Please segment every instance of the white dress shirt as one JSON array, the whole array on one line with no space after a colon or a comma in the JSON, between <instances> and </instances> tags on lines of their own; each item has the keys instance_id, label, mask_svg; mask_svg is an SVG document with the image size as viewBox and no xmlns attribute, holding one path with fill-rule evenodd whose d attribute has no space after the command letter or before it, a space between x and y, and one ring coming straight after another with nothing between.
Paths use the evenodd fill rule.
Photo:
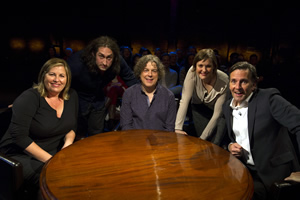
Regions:
<instances>
[{"instance_id":1,"label":"white dress shirt","mask_svg":"<svg viewBox=\"0 0 300 200\"><path fill-rule=\"evenodd\" d=\"M236 142L243 147L244 151L243 152L243 156L247 163L248 164L254 165L254 163L250 148L250 144L248 128L248 102L251 97L253 94L252 92L247 98L246 100L242 102L239 106L234 106L233 101L234 99L232 100L230 105L233 110L232 113L233 120L232 121L232 128L234 133L236 137Z\"/></svg>"}]
</instances>

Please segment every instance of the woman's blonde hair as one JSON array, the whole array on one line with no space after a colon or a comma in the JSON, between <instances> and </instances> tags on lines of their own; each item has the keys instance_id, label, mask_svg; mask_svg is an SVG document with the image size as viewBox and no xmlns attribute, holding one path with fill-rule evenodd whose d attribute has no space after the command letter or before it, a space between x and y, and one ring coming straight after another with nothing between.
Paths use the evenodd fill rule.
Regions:
<instances>
[{"instance_id":1,"label":"woman's blonde hair","mask_svg":"<svg viewBox=\"0 0 300 200\"><path fill-rule=\"evenodd\" d=\"M66 79L67 79L65 87L60 93L59 96L61 99L68 100L69 98L69 91L71 84L71 71L66 61L62 59L58 58L51 58L43 65L39 73L38 79L38 83L36 84L34 84L33 88L37 89L40 94L42 97L46 97L48 94L48 92L45 86L44 81L46 73L48 73L53 67L62 66L63 66L66 72Z\"/></svg>"}]
</instances>

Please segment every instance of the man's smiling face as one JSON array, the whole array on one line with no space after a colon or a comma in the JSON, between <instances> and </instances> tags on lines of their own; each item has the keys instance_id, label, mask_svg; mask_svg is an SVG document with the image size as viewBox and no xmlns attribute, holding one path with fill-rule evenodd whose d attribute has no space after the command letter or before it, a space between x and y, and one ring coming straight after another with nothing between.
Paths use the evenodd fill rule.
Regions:
<instances>
[{"instance_id":1,"label":"man's smiling face","mask_svg":"<svg viewBox=\"0 0 300 200\"><path fill-rule=\"evenodd\" d=\"M158 81L158 71L156 63L149 61L146 65L140 76L141 82L144 88L146 88L150 90L154 90Z\"/></svg>"},{"instance_id":2,"label":"man's smiling face","mask_svg":"<svg viewBox=\"0 0 300 200\"><path fill-rule=\"evenodd\" d=\"M234 99L234 105L237 106L241 104L256 88L256 83L253 82L250 76L251 76L249 71L247 68L246 70L242 69L237 69L230 73L230 90L232 95Z\"/></svg>"}]
</instances>

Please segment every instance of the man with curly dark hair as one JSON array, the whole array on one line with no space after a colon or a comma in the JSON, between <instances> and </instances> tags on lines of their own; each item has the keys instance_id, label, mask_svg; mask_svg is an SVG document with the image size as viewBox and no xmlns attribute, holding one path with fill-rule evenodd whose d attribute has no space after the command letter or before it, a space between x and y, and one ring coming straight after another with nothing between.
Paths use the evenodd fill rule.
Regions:
<instances>
[{"instance_id":1,"label":"man with curly dark hair","mask_svg":"<svg viewBox=\"0 0 300 200\"><path fill-rule=\"evenodd\" d=\"M79 98L79 112L78 133L81 135L94 135L103 132L104 128L104 121L106 113L105 100L105 95L103 89L106 85L118 75L123 79L127 86L130 86L138 82L134 76L132 71L120 55L120 51L116 41L110 37L106 36L100 36L89 43L86 48L72 55L67 61L70 66L72 73L72 87L77 90Z\"/></svg>"},{"instance_id":2,"label":"man with curly dark hair","mask_svg":"<svg viewBox=\"0 0 300 200\"><path fill-rule=\"evenodd\" d=\"M164 74L164 67L159 58L153 55L146 55L139 59L139 60L135 66L134 71L135 76L141 81L137 84L128 89L124 92L120 116L120 123L122 130L137 129L146 129L170 131L174 131L175 125L176 109L175 98L173 93L168 89L160 84L159 80L163 78Z\"/></svg>"}]
</instances>

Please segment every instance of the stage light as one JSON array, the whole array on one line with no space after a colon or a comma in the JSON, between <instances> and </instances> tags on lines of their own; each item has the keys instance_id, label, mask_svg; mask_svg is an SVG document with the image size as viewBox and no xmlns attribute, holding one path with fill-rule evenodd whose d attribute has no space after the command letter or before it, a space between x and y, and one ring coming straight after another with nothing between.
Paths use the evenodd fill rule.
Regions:
<instances>
[{"instance_id":1,"label":"stage light","mask_svg":"<svg viewBox=\"0 0 300 200\"><path fill-rule=\"evenodd\" d=\"M25 40L21 38L12 38L10 41L10 47L15 50L21 50L25 48L26 44Z\"/></svg>"},{"instance_id":2,"label":"stage light","mask_svg":"<svg viewBox=\"0 0 300 200\"><path fill-rule=\"evenodd\" d=\"M84 48L85 47L85 43L83 41L79 40L72 40L68 42L68 47L69 47L75 52L80 50Z\"/></svg>"},{"instance_id":3,"label":"stage light","mask_svg":"<svg viewBox=\"0 0 300 200\"><path fill-rule=\"evenodd\" d=\"M35 52L39 52L43 50L45 46L44 40L43 42L41 39L31 39L28 43L28 47L31 51Z\"/></svg>"}]
</instances>

